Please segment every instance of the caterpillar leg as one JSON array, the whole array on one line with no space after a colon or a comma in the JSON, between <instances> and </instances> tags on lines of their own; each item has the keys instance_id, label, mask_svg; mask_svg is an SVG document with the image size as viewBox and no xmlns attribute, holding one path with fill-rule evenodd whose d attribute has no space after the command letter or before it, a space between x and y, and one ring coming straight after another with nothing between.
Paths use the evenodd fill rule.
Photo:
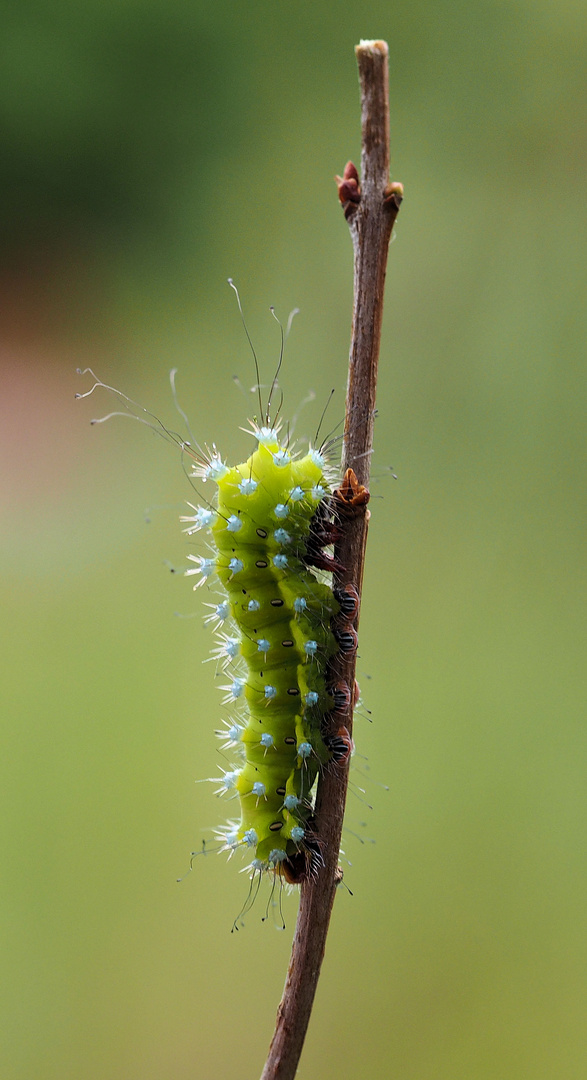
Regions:
<instances>
[{"instance_id":1,"label":"caterpillar leg","mask_svg":"<svg viewBox=\"0 0 587 1080\"><path fill-rule=\"evenodd\" d=\"M324 741L332 753L330 764L338 766L346 765L354 749L354 743L346 727L341 726L335 734L325 736Z\"/></svg>"}]
</instances>

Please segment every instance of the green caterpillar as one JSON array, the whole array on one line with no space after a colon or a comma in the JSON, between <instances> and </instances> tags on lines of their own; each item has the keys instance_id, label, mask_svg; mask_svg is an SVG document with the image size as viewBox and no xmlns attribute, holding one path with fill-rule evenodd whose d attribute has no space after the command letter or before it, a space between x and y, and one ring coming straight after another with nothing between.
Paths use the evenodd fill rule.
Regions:
<instances>
[{"instance_id":1,"label":"green caterpillar","mask_svg":"<svg viewBox=\"0 0 587 1080\"><path fill-rule=\"evenodd\" d=\"M279 436L279 425L270 422L271 395L277 383L278 366L265 411L258 399L265 426L251 425L258 446L246 462L233 468L225 465L216 450L204 453L168 430L153 414L92 374L95 384L78 398L88 397L100 386L119 398L127 413L178 445L196 461L191 476L218 484L216 503L190 507L195 513L181 517L188 536L204 530L210 538L213 556L188 555L196 565L185 572L199 577L194 589L216 576L225 594L206 617L217 633L218 643L212 654L231 679L224 687L224 704L244 708L217 733L223 741L222 750L233 750L240 760L216 779L218 792L240 797L241 817L218 829L221 851L250 850L252 872L274 871L292 884L316 873L322 861L321 846L313 831L313 789L319 770L346 762L354 745L344 722L354 693L337 671L336 653L355 653L358 638L354 626L360 597L351 583L333 589L324 579L326 573L342 574L344 568L324 549L338 540L346 521L365 506L369 495L349 469L340 486L331 494L326 457L328 443L297 458ZM100 423L119 413L112 413L91 423Z\"/></svg>"},{"instance_id":2,"label":"green caterpillar","mask_svg":"<svg viewBox=\"0 0 587 1080\"><path fill-rule=\"evenodd\" d=\"M331 759L346 755L348 747L327 745L321 730L324 718L337 705L326 684L327 664L343 644L331 630L331 619L349 609L349 594L343 592L342 605L330 586L319 579L309 566L330 570L338 568L333 557L322 550L339 532L332 523L325 455L312 447L304 457L294 458L279 438L279 429L252 425L258 446L246 462L233 468L224 464L216 451L194 469L193 476L218 484L216 507L192 507L194 514L182 517L189 535L206 528L214 546L214 557L189 556L198 565L186 573L200 576L195 588L216 574L227 594L208 617L220 634L215 656L235 674L225 687L225 704L246 704L246 713L219 733L226 747L240 752L241 763L221 774L219 791L239 795L241 817L219 830L222 850L251 849L253 870L273 870L295 881L301 855L320 860L319 851L311 841L312 789L319 769ZM219 630L227 623L232 627L230 634ZM355 637L345 647L356 648Z\"/></svg>"}]
</instances>

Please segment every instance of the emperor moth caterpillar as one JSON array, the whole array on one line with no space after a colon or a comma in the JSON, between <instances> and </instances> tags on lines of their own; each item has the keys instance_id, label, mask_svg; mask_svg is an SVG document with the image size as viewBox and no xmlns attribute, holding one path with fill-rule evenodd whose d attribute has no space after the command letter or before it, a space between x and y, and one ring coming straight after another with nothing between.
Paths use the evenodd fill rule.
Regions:
<instances>
[{"instance_id":1,"label":"emperor moth caterpillar","mask_svg":"<svg viewBox=\"0 0 587 1080\"><path fill-rule=\"evenodd\" d=\"M186 572L199 578L194 589L216 575L225 593L208 618L216 628L219 642L214 652L231 676L223 688L227 705L245 704L245 713L218 733L240 758L217 779L219 790L240 798L240 819L218 829L221 850L251 849L253 871L272 870L294 883L315 870L322 857L312 833L313 787L320 768L347 760L353 746L343 724L326 735L325 720L347 710L351 695L346 683L327 686L327 676L334 655L356 651L357 637L351 621L357 615L359 596L352 584L333 590L324 574L343 569L325 549L339 537L345 514L338 514L336 497L331 494L325 451L311 447L297 458L268 419L266 425L251 424L257 447L246 461L230 468L215 451L195 466L192 476L217 484L216 502L207 506L190 506L194 513L182 516L186 533L207 532L213 551L210 557L189 556L197 565Z\"/></svg>"},{"instance_id":2,"label":"emperor moth caterpillar","mask_svg":"<svg viewBox=\"0 0 587 1080\"><path fill-rule=\"evenodd\" d=\"M316 872L322 860L319 843L313 833L313 789L319 770L346 762L353 748L344 720L354 695L343 678L337 677L335 657L356 652L358 638L352 624L358 614L359 596L354 584L332 587L326 575L345 570L326 549L338 539L345 524L369 499L350 469L339 488L332 492L327 457L328 442L298 457L280 434L280 425L270 420L271 395L277 384L278 367L265 410L259 397L262 424L251 423L257 447L244 463L229 467L216 450L204 454L168 430L155 415L95 377L94 386L79 398L89 397L98 386L115 393L128 413L179 445L184 452L196 460L191 477L217 485L216 497L181 518L187 534L206 533L211 547L210 555L188 555L194 565L185 574L199 577L194 588L217 579L223 594L206 617L218 636L213 654L227 673L224 704L245 708L219 732L223 747L239 757L215 779L218 790L240 799L240 819L218 828L219 849L232 853L239 848L252 853L252 872L273 871L293 884Z\"/></svg>"}]
</instances>

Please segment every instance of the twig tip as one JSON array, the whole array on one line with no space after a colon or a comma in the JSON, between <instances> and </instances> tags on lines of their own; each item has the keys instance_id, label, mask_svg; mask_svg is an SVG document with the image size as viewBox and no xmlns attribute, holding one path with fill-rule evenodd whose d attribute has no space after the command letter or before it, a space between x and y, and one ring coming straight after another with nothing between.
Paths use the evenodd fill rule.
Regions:
<instances>
[{"instance_id":1,"label":"twig tip","mask_svg":"<svg viewBox=\"0 0 587 1080\"><path fill-rule=\"evenodd\" d=\"M355 46L355 53L357 57L363 54L372 54L370 55L380 54L387 58L389 51L387 41L381 39L369 40L361 39L358 45Z\"/></svg>"}]
</instances>

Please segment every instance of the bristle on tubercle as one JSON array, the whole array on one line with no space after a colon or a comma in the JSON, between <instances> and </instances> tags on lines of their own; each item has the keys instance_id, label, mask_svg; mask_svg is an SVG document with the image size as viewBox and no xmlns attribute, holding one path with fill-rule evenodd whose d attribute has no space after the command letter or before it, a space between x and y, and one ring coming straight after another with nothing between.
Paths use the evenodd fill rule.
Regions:
<instances>
[{"instance_id":1,"label":"bristle on tubercle","mask_svg":"<svg viewBox=\"0 0 587 1080\"><path fill-rule=\"evenodd\" d=\"M332 479L324 451L310 446L305 454L295 453L280 437L280 427L250 421L257 447L242 465L227 466L215 446L194 464L193 476L217 484L217 494L206 507L189 504L190 512L181 518L188 536L204 532L211 546L207 555L190 555L195 565L185 572L198 577L195 587L217 581L223 594L205 618L218 633L212 656L226 675L223 703L245 707L217 733L223 749L237 753L239 759L215 778L217 794L240 799L240 819L218 829L219 849L232 855L238 848L253 856L250 872L270 871L292 885L317 874L323 858L312 828L313 789L320 770L343 760L351 751L340 729L335 740L322 734L339 703L327 685L327 671L336 652L356 649L356 635L350 624L359 603L352 585L334 593L324 574L340 567L325 549L340 535L340 524L333 520Z\"/></svg>"}]
</instances>

